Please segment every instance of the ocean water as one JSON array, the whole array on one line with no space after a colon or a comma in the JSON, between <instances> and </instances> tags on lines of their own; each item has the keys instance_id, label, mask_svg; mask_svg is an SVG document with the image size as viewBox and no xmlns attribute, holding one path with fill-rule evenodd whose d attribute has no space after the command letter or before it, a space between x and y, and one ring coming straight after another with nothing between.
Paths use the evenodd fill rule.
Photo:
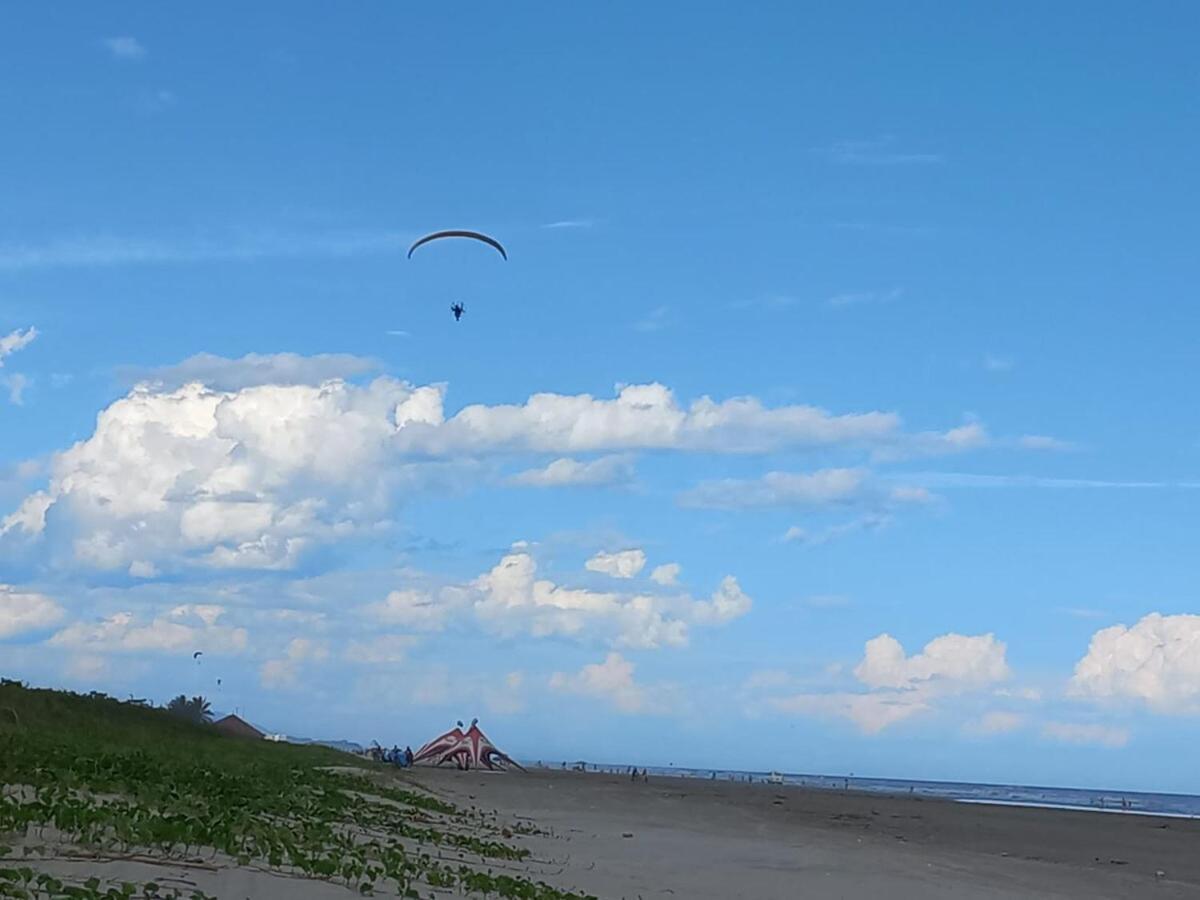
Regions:
<instances>
[{"instance_id":1,"label":"ocean water","mask_svg":"<svg viewBox=\"0 0 1200 900\"><path fill-rule=\"evenodd\" d=\"M834 776L792 773L782 773L782 785L821 789L914 795L970 803L1071 809L1100 812L1200 818L1200 796L1195 795L1015 785ZM769 784L771 773L750 771L647 766L650 775L713 779ZM630 765L589 764L585 771L627 773ZM578 767L582 763L569 763L568 767Z\"/></svg>"}]
</instances>

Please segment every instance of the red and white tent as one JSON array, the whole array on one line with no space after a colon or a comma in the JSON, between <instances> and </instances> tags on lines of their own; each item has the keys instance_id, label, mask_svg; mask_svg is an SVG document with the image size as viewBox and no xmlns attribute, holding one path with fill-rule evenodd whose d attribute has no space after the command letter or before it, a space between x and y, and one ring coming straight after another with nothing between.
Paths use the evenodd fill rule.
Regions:
<instances>
[{"instance_id":1,"label":"red and white tent","mask_svg":"<svg viewBox=\"0 0 1200 900\"><path fill-rule=\"evenodd\" d=\"M513 767L523 770L521 766L497 748L478 727L477 720L472 720L469 730L463 732L461 722L453 729L435 738L422 747L414 754L413 763L437 766L452 764L461 770L480 769L499 771Z\"/></svg>"}]
</instances>

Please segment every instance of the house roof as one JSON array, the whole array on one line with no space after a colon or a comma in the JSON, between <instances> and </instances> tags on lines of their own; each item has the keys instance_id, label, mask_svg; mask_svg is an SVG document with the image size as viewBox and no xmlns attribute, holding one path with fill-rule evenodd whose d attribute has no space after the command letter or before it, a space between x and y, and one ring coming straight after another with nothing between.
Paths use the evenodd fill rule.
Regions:
<instances>
[{"instance_id":1,"label":"house roof","mask_svg":"<svg viewBox=\"0 0 1200 900\"><path fill-rule=\"evenodd\" d=\"M257 739L262 739L266 736L259 730L236 715L230 714L212 724L219 731L230 736Z\"/></svg>"}]
</instances>

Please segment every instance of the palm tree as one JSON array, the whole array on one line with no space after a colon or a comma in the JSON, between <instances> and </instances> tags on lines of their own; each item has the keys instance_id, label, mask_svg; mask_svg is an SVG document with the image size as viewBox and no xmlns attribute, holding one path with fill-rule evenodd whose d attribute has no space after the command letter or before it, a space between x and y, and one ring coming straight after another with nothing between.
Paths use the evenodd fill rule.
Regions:
<instances>
[{"instance_id":1,"label":"palm tree","mask_svg":"<svg viewBox=\"0 0 1200 900\"><path fill-rule=\"evenodd\" d=\"M207 724L212 722L212 714L209 701L200 696L189 698L181 694L172 699L166 706L168 712L197 724Z\"/></svg>"}]
</instances>

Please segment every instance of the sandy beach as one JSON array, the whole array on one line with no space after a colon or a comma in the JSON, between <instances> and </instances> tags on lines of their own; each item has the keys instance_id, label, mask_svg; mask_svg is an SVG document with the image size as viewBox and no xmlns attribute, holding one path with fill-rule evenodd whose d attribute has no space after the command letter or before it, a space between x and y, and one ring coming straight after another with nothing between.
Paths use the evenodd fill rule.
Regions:
<instances>
[{"instance_id":1,"label":"sandy beach","mask_svg":"<svg viewBox=\"0 0 1200 900\"><path fill-rule=\"evenodd\" d=\"M534 853L531 874L556 886L582 890L603 898L694 898L770 900L801 897L860 898L968 898L1045 897L1065 898L1200 897L1200 820L978 805L937 800L652 776L647 783L615 775L547 770L504 774L419 769L407 778L461 806L495 810L501 819L534 823L546 833L519 838Z\"/></svg>"},{"instance_id":2,"label":"sandy beach","mask_svg":"<svg viewBox=\"0 0 1200 900\"><path fill-rule=\"evenodd\" d=\"M503 773L420 768L406 772L376 770L371 777L382 787L417 788L463 810L460 819L434 814L426 821L467 836L502 841L530 852L525 859L484 859L473 853L407 842L413 853L427 852L452 867L463 861L483 870L607 900L682 898L689 900L790 900L794 898L885 898L892 900L1003 898L1200 898L1200 820L957 803L946 800L667 777L631 782L627 776L549 770ZM94 875L110 882L153 882L187 896L196 889L210 897L315 900L356 895L352 887L253 862L246 864L210 851L170 860L139 853L100 853L61 842L45 829L17 843L50 845L26 861L37 870L80 883ZM480 897L425 883L420 886L421 898ZM380 885L377 896L396 896L391 887Z\"/></svg>"}]
</instances>

